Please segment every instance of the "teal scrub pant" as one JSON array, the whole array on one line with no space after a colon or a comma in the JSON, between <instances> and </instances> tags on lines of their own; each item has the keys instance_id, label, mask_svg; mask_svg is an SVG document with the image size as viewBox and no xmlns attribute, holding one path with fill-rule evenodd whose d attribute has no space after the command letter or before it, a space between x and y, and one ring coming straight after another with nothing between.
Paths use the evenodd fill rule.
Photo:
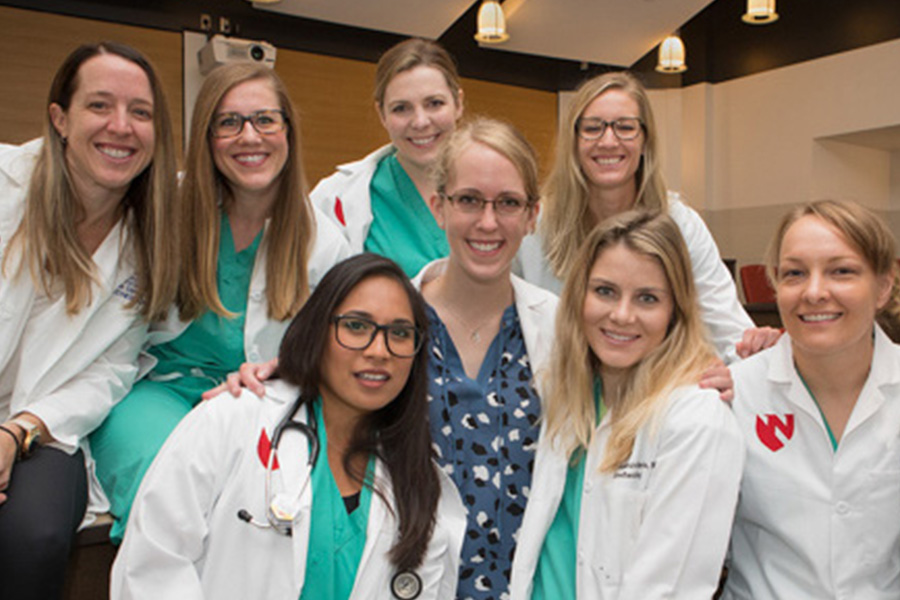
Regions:
<instances>
[{"instance_id":1,"label":"teal scrub pant","mask_svg":"<svg viewBox=\"0 0 900 600\"><path fill-rule=\"evenodd\" d=\"M132 504L145 473L165 441L181 420L201 399L200 394L214 386L209 379L182 377L164 382L143 380L134 385L131 392L111 410L105 421L90 436L91 453L96 463L96 473L111 505L110 511L115 520L110 533L113 544L119 544L122 540Z\"/></svg>"}]
</instances>

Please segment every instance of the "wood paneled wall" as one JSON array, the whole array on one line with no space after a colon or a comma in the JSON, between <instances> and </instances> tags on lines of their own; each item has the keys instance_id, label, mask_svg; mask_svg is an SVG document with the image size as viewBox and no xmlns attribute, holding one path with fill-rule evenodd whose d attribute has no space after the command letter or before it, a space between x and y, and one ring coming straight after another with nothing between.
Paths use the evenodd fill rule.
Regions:
<instances>
[{"instance_id":1,"label":"wood paneled wall","mask_svg":"<svg viewBox=\"0 0 900 600\"><path fill-rule=\"evenodd\" d=\"M46 97L53 74L66 55L80 43L111 39L131 44L149 56L159 73L169 100L177 146L181 147L183 59L181 35L173 32L128 26L0 6L0 82L0 142L19 143L40 135L44 117ZM279 49L276 69L285 81L300 112L306 167L311 185L334 170L335 165L360 158L388 140L375 111L372 96L375 67L372 63L289 50ZM545 171L549 165L556 124L557 95L553 93L464 78L466 115L482 114L508 120L521 129L538 151Z\"/></svg>"},{"instance_id":2,"label":"wood paneled wall","mask_svg":"<svg viewBox=\"0 0 900 600\"><path fill-rule=\"evenodd\" d=\"M70 52L80 44L108 40L125 42L141 50L154 64L166 92L176 137L176 147L181 148L182 96L182 50L181 35L177 33L18 9L0 6L0 88L0 142L20 143L41 135L45 116L47 94L53 77L59 65Z\"/></svg>"},{"instance_id":3,"label":"wood paneled wall","mask_svg":"<svg viewBox=\"0 0 900 600\"><path fill-rule=\"evenodd\" d=\"M360 158L389 140L374 108L373 90L375 65L371 63L279 49L275 68L285 82L301 113L306 167L311 184L334 171L334 166ZM557 95L553 93L464 78L462 82L467 116L484 115L509 121L521 130L538 151L544 169L549 168L552 146L555 136L557 108Z\"/></svg>"}]
</instances>

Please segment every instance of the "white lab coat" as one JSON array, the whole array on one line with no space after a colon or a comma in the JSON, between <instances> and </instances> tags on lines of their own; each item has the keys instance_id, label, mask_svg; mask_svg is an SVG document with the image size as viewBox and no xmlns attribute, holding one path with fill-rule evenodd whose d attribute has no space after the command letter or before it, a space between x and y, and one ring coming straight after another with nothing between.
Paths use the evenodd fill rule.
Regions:
<instances>
[{"instance_id":1,"label":"white lab coat","mask_svg":"<svg viewBox=\"0 0 900 600\"><path fill-rule=\"evenodd\" d=\"M548 365L553 344L558 300L557 295L531 284L515 275L511 275L515 303L521 326L524 340L533 375L537 380L541 377ZM423 284L433 280L440 276L446 268L449 258L443 258L431 262L422 269L412 281L413 285L420 290Z\"/></svg>"},{"instance_id":2,"label":"white lab coat","mask_svg":"<svg viewBox=\"0 0 900 600\"><path fill-rule=\"evenodd\" d=\"M126 306L133 297L136 283L135 260L125 224L120 221L93 254L99 284L93 284L91 303L71 317L66 312L66 299L61 295L32 325L32 336L22 337L37 293L26 266L18 279L0 277L0 370L5 369L17 351L20 358L8 411L0 410L0 421L25 409L43 421L56 441L53 446L73 455L80 447L84 452L89 480L89 515L109 509L93 470L86 436L101 423L115 403L125 395L137 373L137 356L146 337L147 324L135 308ZM42 140L38 139L21 146L0 145L0 261L9 249L8 244L23 217L25 200L33 167L41 148Z\"/></svg>"},{"instance_id":3,"label":"white lab coat","mask_svg":"<svg viewBox=\"0 0 900 600\"><path fill-rule=\"evenodd\" d=\"M577 544L576 597L580 600L641 600L710 598L715 591L726 552L744 457L743 441L729 410L718 398L717 392L687 385L674 391L656 419L639 431L629 460L611 475L597 472L611 431L609 413L603 419L587 455ZM542 429L531 488L511 574L511 600L531 600L534 575L546 534L556 515L563 493L567 474L567 459L557 444L551 444Z\"/></svg>"},{"instance_id":4,"label":"white lab coat","mask_svg":"<svg viewBox=\"0 0 900 600\"><path fill-rule=\"evenodd\" d=\"M699 214L683 202L676 192L668 192L669 214L679 228L689 251L693 273L701 308L702 318L718 354L729 364L738 359L734 346L742 337L744 331L755 326L738 299L734 280L722 261L715 241ZM561 293L563 282L556 278L544 254L540 234L536 233L525 237L519 252L515 268L527 281L550 290L557 294Z\"/></svg>"},{"instance_id":5,"label":"white lab coat","mask_svg":"<svg viewBox=\"0 0 900 600\"><path fill-rule=\"evenodd\" d=\"M266 291L266 247L263 243L256 255L248 295L247 311L244 328L244 348L246 361L256 363L266 362L277 356L281 340L292 319L280 321L269 318ZM314 243L307 267L311 291L331 267L351 255L348 244L336 226L318 210L314 209L316 233ZM168 319L151 325L148 345L162 344L177 338L191 323L178 319L178 310L173 308L169 313ZM156 364L156 358L144 352L141 356L141 376L147 374ZM269 222L268 218L264 227L268 228Z\"/></svg>"},{"instance_id":6,"label":"white lab coat","mask_svg":"<svg viewBox=\"0 0 900 600\"><path fill-rule=\"evenodd\" d=\"M380 161L385 157L394 152L394 147L388 143L360 160L338 166L335 173L319 181L310 194L313 204L337 225L349 243L351 250L354 254L363 252L369 229L373 220L370 191L371 181Z\"/></svg>"},{"instance_id":7,"label":"white lab coat","mask_svg":"<svg viewBox=\"0 0 900 600\"><path fill-rule=\"evenodd\" d=\"M736 393L733 408L748 447L740 500L733 532L729 576L724 598L757 600L807 598L884 600L900 598L900 349L877 327L871 370L844 431L837 452L833 451L821 414L795 370L790 339L785 334L775 346L733 366ZM772 426L774 417L788 426L787 414L793 416L792 434Z\"/></svg>"},{"instance_id":8,"label":"white lab coat","mask_svg":"<svg viewBox=\"0 0 900 600\"><path fill-rule=\"evenodd\" d=\"M142 483L111 576L111 600L141 599L216 600L282 600L299 598L305 579L312 496L309 486L303 491L291 538L241 521L237 511L247 509L257 520L265 521L265 470L258 444L264 430L268 439L297 396L297 389L280 380L267 384L266 396L262 401L246 390L239 399L224 394L197 407L182 421L165 444ZM417 570L424 587L420 600L451 600L455 594L459 556L465 525L465 512L453 484L441 473L442 491L435 528L422 566ZM385 600L391 598L390 585L395 570L386 557L398 534L394 507L372 494L365 546L350 599ZM309 476L307 437L291 431L283 436L278 455L279 467L272 477L284 476L284 490L296 494ZM375 479L385 484L387 496L392 497L386 468L378 462ZM297 418L306 420L305 408ZM326 460L324 449L318 460Z\"/></svg>"}]
</instances>

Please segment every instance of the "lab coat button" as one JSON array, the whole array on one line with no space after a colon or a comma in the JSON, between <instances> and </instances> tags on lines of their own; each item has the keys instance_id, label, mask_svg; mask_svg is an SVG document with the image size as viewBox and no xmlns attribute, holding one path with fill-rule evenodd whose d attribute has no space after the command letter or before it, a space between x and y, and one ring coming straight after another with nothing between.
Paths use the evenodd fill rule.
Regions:
<instances>
[{"instance_id":1,"label":"lab coat button","mask_svg":"<svg viewBox=\"0 0 900 600\"><path fill-rule=\"evenodd\" d=\"M849 505L845 502L841 501L836 504L836 511L838 515L846 515L849 511Z\"/></svg>"},{"instance_id":2,"label":"lab coat button","mask_svg":"<svg viewBox=\"0 0 900 600\"><path fill-rule=\"evenodd\" d=\"M577 554L577 563L582 566L585 564L585 560L584 553L580 550Z\"/></svg>"},{"instance_id":3,"label":"lab coat button","mask_svg":"<svg viewBox=\"0 0 900 600\"><path fill-rule=\"evenodd\" d=\"M255 291L250 294L250 298L255 301L259 301L261 300L263 295L261 291Z\"/></svg>"},{"instance_id":4,"label":"lab coat button","mask_svg":"<svg viewBox=\"0 0 900 600\"><path fill-rule=\"evenodd\" d=\"M251 362L262 362L261 359L260 355L256 352L251 352L248 357L250 363Z\"/></svg>"}]
</instances>

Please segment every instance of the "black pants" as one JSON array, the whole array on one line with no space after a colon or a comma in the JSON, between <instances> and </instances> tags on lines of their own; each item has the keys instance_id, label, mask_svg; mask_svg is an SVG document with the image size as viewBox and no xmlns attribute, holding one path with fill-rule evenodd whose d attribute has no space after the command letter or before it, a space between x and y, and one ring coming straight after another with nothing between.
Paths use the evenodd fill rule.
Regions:
<instances>
[{"instance_id":1,"label":"black pants","mask_svg":"<svg viewBox=\"0 0 900 600\"><path fill-rule=\"evenodd\" d=\"M31 458L15 464L7 494L7 501L0 506L0 597L18 600L56 600L62 593L67 562L74 534L84 515L87 502L87 482L83 454L80 450L72 456L54 448L40 447Z\"/></svg>"}]
</instances>

